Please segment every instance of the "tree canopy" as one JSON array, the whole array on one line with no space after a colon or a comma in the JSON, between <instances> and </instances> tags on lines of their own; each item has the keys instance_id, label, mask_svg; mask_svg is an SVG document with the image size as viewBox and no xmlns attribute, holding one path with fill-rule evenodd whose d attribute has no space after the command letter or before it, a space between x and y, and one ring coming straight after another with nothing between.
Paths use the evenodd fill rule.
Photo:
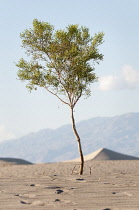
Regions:
<instances>
[{"instance_id":1,"label":"tree canopy","mask_svg":"<svg viewBox=\"0 0 139 210\"><path fill-rule=\"evenodd\" d=\"M77 102L82 95L89 96L91 92L89 86L89 85L97 80L97 76L94 72L95 68L95 63L99 63L99 61L103 59L103 55L99 51L98 46L103 43L103 39L104 33L100 32L91 37L89 33L89 29L85 27L77 25L70 25L64 30L54 30L54 27L48 23L34 19L32 29L27 29L20 34L22 41L22 47L26 49L27 55L31 57L30 61L26 61L22 57L16 65L19 68L18 73L18 79L29 82L26 87L30 89L30 90L37 89L37 86L42 87L59 98L62 102L70 106L74 107Z\"/></svg>"}]
</instances>

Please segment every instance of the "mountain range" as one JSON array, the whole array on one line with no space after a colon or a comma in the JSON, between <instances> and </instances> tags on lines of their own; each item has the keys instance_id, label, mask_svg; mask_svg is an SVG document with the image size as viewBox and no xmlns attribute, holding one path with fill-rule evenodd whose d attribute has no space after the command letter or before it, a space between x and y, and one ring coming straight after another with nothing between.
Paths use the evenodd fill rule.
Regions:
<instances>
[{"instance_id":1,"label":"mountain range","mask_svg":"<svg viewBox=\"0 0 139 210\"><path fill-rule=\"evenodd\" d=\"M129 113L121 115L112 117L97 117L82 121L77 124L77 129L80 135L82 144L83 151L84 155L86 155L104 147L115 151L133 156L139 156L139 113ZM71 125L66 125L56 129L45 129L38 132L32 133L22 137L18 139L14 139L0 143L0 158L5 157L20 158L35 163L56 162L60 161L64 161L72 159L79 157L78 148L76 140L72 130Z\"/></svg>"}]
</instances>

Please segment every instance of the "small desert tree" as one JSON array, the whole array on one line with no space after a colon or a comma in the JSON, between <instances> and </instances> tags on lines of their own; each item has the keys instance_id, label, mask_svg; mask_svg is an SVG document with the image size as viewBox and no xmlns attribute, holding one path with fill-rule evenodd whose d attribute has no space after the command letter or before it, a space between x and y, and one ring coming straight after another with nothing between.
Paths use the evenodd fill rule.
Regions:
<instances>
[{"instance_id":1,"label":"small desert tree","mask_svg":"<svg viewBox=\"0 0 139 210\"><path fill-rule=\"evenodd\" d=\"M80 172L81 176L83 174L84 160L81 144L81 140L76 128L74 116L74 107L82 95L90 96L90 84L97 80L96 74L94 72L95 63L99 63L99 61L103 59L103 55L99 53L98 46L103 43L103 38L104 34L99 32L92 37L90 36L88 28L76 25L70 25L64 30L54 30L53 26L46 22L41 22L34 18L33 24L33 28L28 30L28 29L21 33L20 36L22 40L22 47L25 48L27 55L31 57L30 61L25 61L22 57L16 65L18 68L18 78L23 81L27 81L28 82L26 87L30 90L37 89L37 86L45 88L49 92L57 97L60 101L69 106L71 111L72 127L78 143L79 151L81 159Z\"/></svg>"}]
</instances>

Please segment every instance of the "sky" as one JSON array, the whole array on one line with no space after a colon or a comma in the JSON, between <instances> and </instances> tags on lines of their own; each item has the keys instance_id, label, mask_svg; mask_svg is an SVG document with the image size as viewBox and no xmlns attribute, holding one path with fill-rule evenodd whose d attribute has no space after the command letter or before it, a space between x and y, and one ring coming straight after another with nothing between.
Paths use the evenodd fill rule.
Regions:
<instances>
[{"instance_id":1,"label":"sky","mask_svg":"<svg viewBox=\"0 0 139 210\"><path fill-rule=\"evenodd\" d=\"M78 0L33 0L0 0L0 142L5 141L9 139L18 138L27 134L48 128L54 129L71 122L70 117L70 112L69 107L63 104L51 94L42 89L29 93L25 86L26 84L17 79L17 68L14 64L21 58L25 56L23 49L21 47L20 33L26 29L32 27L32 21L36 18L41 21L48 22L53 25L57 29L62 29L71 24L79 24L88 27L92 36L98 32L105 32L104 42L100 47L100 52L104 55L104 59L96 67L95 71L99 79L97 83L92 84L91 88L92 96L86 99L81 98L77 104L75 110L75 118L77 122L95 117L108 116L108 117L131 112L139 112L139 24L139 1L137 0Z\"/></svg>"}]
</instances>

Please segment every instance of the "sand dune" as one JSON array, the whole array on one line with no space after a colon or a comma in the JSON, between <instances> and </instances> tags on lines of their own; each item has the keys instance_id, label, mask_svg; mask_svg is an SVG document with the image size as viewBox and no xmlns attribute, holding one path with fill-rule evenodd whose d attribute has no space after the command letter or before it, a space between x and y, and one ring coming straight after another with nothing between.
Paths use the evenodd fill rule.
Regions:
<instances>
[{"instance_id":1,"label":"sand dune","mask_svg":"<svg viewBox=\"0 0 139 210\"><path fill-rule=\"evenodd\" d=\"M119 153L105 148L102 148L90 154L84 156L84 160L86 161L93 160L139 160L139 157L130 156L128 155ZM75 158L77 159L69 160L71 162L80 162L80 158Z\"/></svg>"},{"instance_id":2,"label":"sand dune","mask_svg":"<svg viewBox=\"0 0 139 210\"><path fill-rule=\"evenodd\" d=\"M22 159L12 158L0 158L0 166L3 165L23 165L26 164L24 165L32 164L32 163Z\"/></svg>"}]
</instances>

